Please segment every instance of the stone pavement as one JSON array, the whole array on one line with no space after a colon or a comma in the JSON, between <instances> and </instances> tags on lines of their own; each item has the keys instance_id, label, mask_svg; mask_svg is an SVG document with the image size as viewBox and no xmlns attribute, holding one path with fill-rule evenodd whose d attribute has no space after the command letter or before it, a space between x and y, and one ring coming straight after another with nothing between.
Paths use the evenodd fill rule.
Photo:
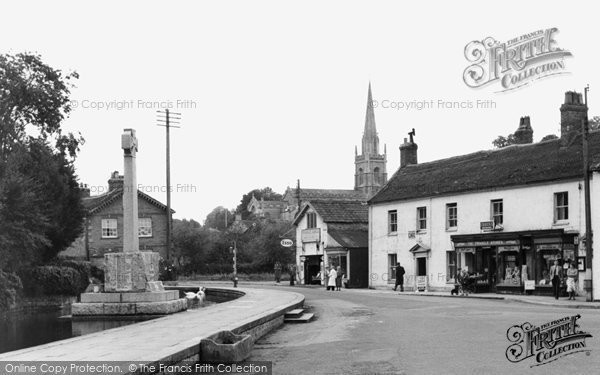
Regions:
<instances>
[{"instance_id":1,"label":"stone pavement","mask_svg":"<svg viewBox=\"0 0 600 375\"><path fill-rule=\"evenodd\" d=\"M234 300L151 320L117 328L11 352L0 354L0 361L124 361L144 363L168 359L177 360L198 349L201 339L224 330L230 331L250 325L256 321L269 318L274 314L281 314L303 304L305 296L289 291L238 288L234 290L245 292L244 296Z\"/></svg>"}]
</instances>

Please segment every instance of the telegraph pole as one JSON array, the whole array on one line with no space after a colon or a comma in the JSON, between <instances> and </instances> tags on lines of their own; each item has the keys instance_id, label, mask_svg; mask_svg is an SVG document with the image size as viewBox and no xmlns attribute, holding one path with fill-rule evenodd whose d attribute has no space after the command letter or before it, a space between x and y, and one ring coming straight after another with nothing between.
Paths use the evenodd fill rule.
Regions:
<instances>
[{"instance_id":1,"label":"telegraph pole","mask_svg":"<svg viewBox=\"0 0 600 375\"><path fill-rule=\"evenodd\" d=\"M593 250L592 244L593 240L592 234L591 211L590 177L589 168L589 148L588 144L589 126L587 112L588 108L587 93L589 90L589 85L584 88L584 94L586 110L586 114L585 118L582 122L583 132L583 152L584 174L585 206L585 216L586 236L585 240L586 248L586 280L584 280L584 289L586 292L586 300L591 303L594 300L593 295L593 272L592 268Z\"/></svg>"},{"instance_id":2,"label":"telegraph pole","mask_svg":"<svg viewBox=\"0 0 600 375\"><path fill-rule=\"evenodd\" d=\"M157 118L158 126L164 126L166 130L166 183L167 205L167 249L166 254L168 263L170 259L172 241L172 223L171 200L170 168L170 127L179 128L181 127L176 125L180 124L181 117L181 113L170 112L169 109L162 111L157 111Z\"/></svg>"}]
</instances>

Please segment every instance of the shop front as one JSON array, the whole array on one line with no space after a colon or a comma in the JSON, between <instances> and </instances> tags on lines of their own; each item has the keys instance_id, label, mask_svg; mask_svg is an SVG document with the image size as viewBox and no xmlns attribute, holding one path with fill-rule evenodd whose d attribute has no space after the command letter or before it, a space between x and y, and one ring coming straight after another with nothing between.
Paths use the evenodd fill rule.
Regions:
<instances>
[{"instance_id":1,"label":"shop front","mask_svg":"<svg viewBox=\"0 0 600 375\"><path fill-rule=\"evenodd\" d=\"M577 261L577 253L578 233L566 233L562 230L546 230L515 232L499 232L452 236L451 238L456 254L456 263L458 268L465 268L475 281L476 292L487 292L519 294L523 293L544 294L552 295L552 286L549 276L549 271L555 260L566 269L571 262Z\"/></svg>"}]
</instances>

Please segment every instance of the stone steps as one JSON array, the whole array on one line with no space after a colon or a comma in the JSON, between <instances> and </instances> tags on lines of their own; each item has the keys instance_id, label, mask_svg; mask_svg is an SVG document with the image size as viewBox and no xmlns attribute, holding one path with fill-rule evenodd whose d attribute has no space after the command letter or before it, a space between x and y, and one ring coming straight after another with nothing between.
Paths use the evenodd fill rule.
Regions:
<instances>
[{"instance_id":1,"label":"stone steps","mask_svg":"<svg viewBox=\"0 0 600 375\"><path fill-rule=\"evenodd\" d=\"M284 322L287 323L307 323L311 321L314 317L314 313L306 313L305 314L304 309L295 309L287 312L284 316Z\"/></svg>"}]
</instances>

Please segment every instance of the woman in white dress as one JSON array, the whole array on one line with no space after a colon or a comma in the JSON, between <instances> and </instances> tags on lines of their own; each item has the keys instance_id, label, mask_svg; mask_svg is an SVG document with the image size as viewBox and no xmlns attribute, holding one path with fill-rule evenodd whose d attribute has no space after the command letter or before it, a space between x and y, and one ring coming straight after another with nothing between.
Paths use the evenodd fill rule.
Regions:
<instances>
[{"instance_id":1,"label":"woman in white dress","mask_svg":"<svg viewBox=\"0 0 600 375\"><path fill-rule=\"evenodd\" d=\"M327 285L327 290L335 291L337 274L335 267L331 267L331 269L328 274L329 278Z\"/></svg>"},{"instance_id":2,"label":"woman in white dress","mask_svg":"<svg viewBox=\"0 0 600 375\"><path fill-rule=\"evenodd\" d=\"M578 272L577 265L575 262L571 262L570 265L569 269L567 271L567 291L569 295L569 300L575 300L576 284L576 283L578 276Z\"/></svg>"}]
</instances>

